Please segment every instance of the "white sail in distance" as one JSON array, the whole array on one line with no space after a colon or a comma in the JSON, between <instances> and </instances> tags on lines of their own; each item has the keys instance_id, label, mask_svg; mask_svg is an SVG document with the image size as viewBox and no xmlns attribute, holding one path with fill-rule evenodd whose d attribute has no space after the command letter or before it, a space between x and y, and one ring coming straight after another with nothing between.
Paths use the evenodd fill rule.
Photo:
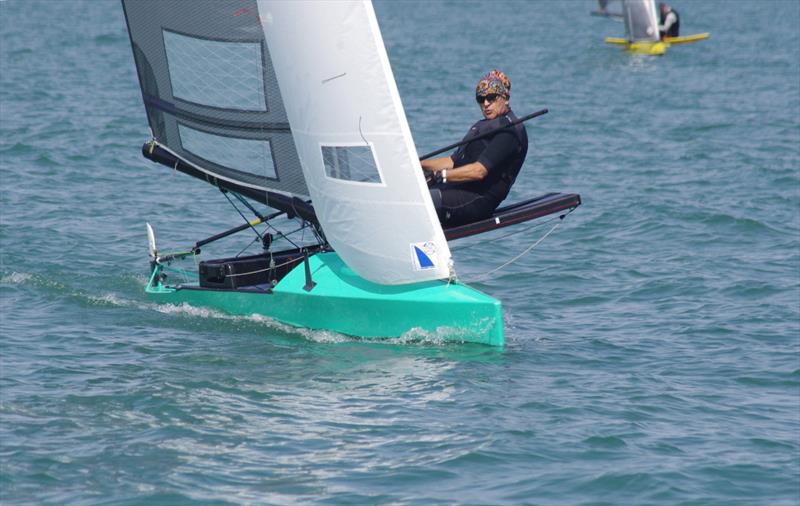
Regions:
<instances>
[{"instance_id":1,"label":"white sail in distance","mask_svg":"<svg viewBox=\"0 0 800 506\"><path fill-rule=\"evenodd\" d=\"M656 42L660 40L658 17L654 0L623 0L623 11L626 30L628 40L634 42L649 41Z\"/></svg>"},{"instance_id":2,"label":"white sail in distance","mask_svg":"<svg viewBox=\"0 0 800 506\"><path fill-rule=\"evenodd\" d=\"M347 265L362 277L380 284L403 284L446 278L450 275L451 255L429 195L372 5L369 1L304 1L258 0L258 14L270 52L281 95L308 189L317 215L328 240Z\"/></svg>"}]
</instances>

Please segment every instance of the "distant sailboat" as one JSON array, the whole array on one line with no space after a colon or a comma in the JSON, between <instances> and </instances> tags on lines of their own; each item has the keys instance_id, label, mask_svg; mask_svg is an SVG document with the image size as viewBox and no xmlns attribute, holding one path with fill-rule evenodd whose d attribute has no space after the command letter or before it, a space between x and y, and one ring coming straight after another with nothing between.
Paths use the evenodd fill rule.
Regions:
<instances>
[{"instance_id":1,"label":"distant sailboat","mask_svg":"<svg viewBox=\"0 0 800 506\"><path fill-rule=\"evenodd\" d=\"M392 338L423 330L446 339L503 345L502 303L458 281L447 241L578 207L581 198L575 194L549 194L500 209L489 219L443 231L434 210L370 1L293 2L262 0L159 0L122 0L152 138L142 148L145 157L219 187L230 201L254 212L254 220L196 243L189 251L169 254L159 252L152 227L148 224L152 272L145 292L156 302L211 307L233 314L261 314L292 325L365 337ZM206 244L247 229L254 231L263 249L259 254L203 261L191 274L172 265L180 260L195 257ZM314 243L292 242L289 235L272 227L277 219L294 218ZM264 217L249 202L265 204L277 211ZM280 241L289 241L287 249L275 249Z\"/></svg>"},{"instance_id":2,"label":"distant sailboat","mask_svg":"<svg viewBox=\"0 0 800 506\"><path fill-rule=\"evenodd\" d=\"M708 33L697 34L689 36L675 37L666 37L661 40L655 0L622 0L624 22L626 29L626 38L605 38L606 43L622 45L627 51L640 54L663 55L671 45L684 44L706 39L710 37Z\"/></svg>"},{"instance_id":3,"label":"distant sailboat","mask_svg":"<svg viewBox=\"0 0 800 506\"><path fill-rule=\"evenodd\" d=\"M598 4L598 9L591 11L591 15L596 16L603 17L607 17L622 20L623 16L622 12L616 11L612 11L608 10L608 5L611 0L599 0Z\"/></svg>"}]
</instances>

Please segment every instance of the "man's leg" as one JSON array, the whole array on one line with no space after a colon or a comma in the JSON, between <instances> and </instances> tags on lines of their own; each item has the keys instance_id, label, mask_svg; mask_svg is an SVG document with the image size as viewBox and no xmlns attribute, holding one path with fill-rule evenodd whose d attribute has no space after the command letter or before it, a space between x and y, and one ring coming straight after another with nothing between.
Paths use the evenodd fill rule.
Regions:
<instances>
[{"instance_id":1,"label":"man's leg","mask_svg":"<svg viewBox=\"0 0 800 506\"><path fill-rule=\"evenodd\" d=\"M484 219L490 216L496 207L493 200L478 194L458 189L443 189L434 187L429 190L440 221L444 227L456 226Z\"/></svg>"}]
</instances>

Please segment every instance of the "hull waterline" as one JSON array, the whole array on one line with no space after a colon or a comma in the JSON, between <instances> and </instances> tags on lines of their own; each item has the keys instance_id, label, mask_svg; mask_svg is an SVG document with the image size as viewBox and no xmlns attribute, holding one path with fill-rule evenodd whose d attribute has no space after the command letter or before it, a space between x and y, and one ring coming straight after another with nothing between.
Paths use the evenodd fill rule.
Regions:
<instances>
[{"instance_id":1,"label":"hull waterline","mask_svg":"<svg viewBox=\"0 0 800 506\"><path fill-rule=\"evenodd\" d=\"M385 339L420 334L448 341L481 343L496 346L503 346L502 306L499 301L463 284L435 281L399 286L388 286L372 283L358 276L342 262L336 253L321 253L309 257L309 267L314 286L309 291L304 264L298 265L274 286L260 285L235 289L202 288L199 284L169 285L160 280L162 266L157 265L146 290L149 298L154 302L212 308L233 315L261 315L298 327L329 330L348 335L368 338Z\"/></svg>"},{"instance_id":2,"label":"hull waterline","mask_svg":"<svg viewBox=\"0 0 800 506\"><path fill-rule=\"evenodd\" d=\"M661 41L636 41L632 42L622 38L612 38L610 37L605 39L606 43L623 46L626 51L637 54L656 55L665 55L666 49L674 45L689 44L710 38L710 34L708 32L686 36L674 37L666 37Z\"/></svg>"}]
</instances>

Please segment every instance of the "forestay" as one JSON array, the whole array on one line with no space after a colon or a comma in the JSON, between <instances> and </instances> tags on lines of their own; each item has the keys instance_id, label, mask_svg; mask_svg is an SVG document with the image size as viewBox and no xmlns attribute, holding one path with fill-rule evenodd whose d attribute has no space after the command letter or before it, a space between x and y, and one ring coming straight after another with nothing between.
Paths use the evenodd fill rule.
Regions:
<instances>
[{"instance_id":1,"label":"forestay","mask_svg":"<svg viewBox=\"0 0 800 506\"><path fill-rule=\"evenodd\" d=\"M401 284L448 277L450 270L450 251L431 202L373 9L369 1L280 1L258 0L259 14L296 146L316 212L327 238L348 266L365 278L381 284Z\"/></svg>"},{"instance_id":2,"label":"forestay","mask_svg":"<svg viewBox=\"0 0 800 506\"><path fill-rule=\"evenodd\" d=\"M623 11L626 30L628 40L632 42L651 41L655 42L660 40L658 19L656 13L656 9L654 0L623 0Z\"/></svg>"}]
</instances>

